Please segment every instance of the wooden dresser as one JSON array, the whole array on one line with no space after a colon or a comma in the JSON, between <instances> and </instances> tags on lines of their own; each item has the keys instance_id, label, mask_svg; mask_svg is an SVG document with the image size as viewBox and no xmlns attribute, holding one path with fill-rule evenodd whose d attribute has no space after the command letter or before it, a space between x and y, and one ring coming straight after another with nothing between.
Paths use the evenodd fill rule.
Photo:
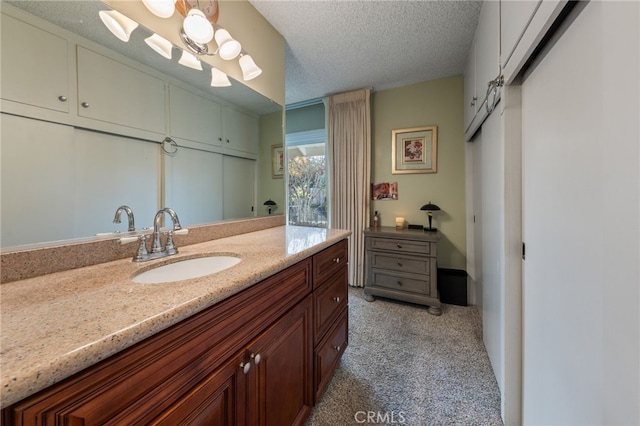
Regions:
<instances>
[{"instance_id":1,"label":"wooden dresser","mask_svg":"<svg viewBox=\"0 0 640 426\"><path fill-rule=\"evenodd\" d=\"M365 299L369 301L374 301L376 296L385 297L428 306L428 312L434 315L441 315L442 311L437 288L437 247L440 237L437 231L433 232L411 229L397 229L393 227L377 227L364 230L365 240L366 260Z\"/></svg>"}]
</instances>

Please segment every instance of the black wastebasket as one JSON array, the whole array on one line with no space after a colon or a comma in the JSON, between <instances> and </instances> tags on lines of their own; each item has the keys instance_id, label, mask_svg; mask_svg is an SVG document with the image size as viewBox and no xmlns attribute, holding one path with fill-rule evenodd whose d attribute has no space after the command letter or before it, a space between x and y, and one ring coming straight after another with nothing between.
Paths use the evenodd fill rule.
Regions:
<instances>
[{"instance_id":1,"label":"black wastebasket","mask_svg":"<svg viewBox=\"0 0 640 426\"><path fill-rule=\"evenodd\" d=\"M467 306L467 275L466 271L462 270L442 268L438 268L438 289L441 302L444 303L463 306Z\"/></svg>"}]
</instances>

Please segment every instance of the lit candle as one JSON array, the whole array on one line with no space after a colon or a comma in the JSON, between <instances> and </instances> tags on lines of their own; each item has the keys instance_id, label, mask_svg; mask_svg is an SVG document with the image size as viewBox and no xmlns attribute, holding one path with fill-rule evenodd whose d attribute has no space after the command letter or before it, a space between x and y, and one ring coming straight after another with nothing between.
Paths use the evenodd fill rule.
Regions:
<instances>
[{"instance_id":1,"label":"lit candle","mask_svg":"<svg viewBox=\"0 0 640 426\"><path fill-rule=\"evenodd\" d=\"M402 217L396 217L395 222L396 220L396 227L400 229L404 227L404 223L405 219Z\"/></svg>"}]
</instances>

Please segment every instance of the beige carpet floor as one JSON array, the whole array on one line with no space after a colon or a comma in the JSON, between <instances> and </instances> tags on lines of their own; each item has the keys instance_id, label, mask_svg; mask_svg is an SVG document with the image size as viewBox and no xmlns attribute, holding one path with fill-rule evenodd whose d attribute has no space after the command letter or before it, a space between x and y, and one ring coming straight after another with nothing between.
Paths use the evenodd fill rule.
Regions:
<instances>
[{"instance_id":1,"label":"beige carpet floor","mask_svg":"<svg viewBox=\"0 0 640 426\"><path fill-rule=\"evenodd\" d=\"M429 315L425 307L379 298L372 302L365 302L362 288L349 288L349 344L327 389L309 417L306 426L341 426L371 424L420 426L433 425L501 425L499 390L482 339L482 324L477 308L444 304L442 316Z\"/></svg>"}]
</instances>

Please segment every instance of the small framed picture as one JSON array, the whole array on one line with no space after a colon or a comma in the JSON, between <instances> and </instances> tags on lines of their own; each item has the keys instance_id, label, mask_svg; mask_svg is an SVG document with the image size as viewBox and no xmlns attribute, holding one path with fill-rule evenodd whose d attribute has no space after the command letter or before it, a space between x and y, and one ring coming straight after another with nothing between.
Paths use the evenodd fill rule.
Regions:
<instances>
[{"instance_id":1,"label":"small framed picture","mask_svg":"<svg viewBox=\"0 0 640 426\"><path fill-rule=\"evenodd\" d=\"M284 152L283 145L272 145L271 149L272 159L272 178L283 178L284 174L285 167L284 160Z\"/></svg>"},{"instance_id":2,"label":"small framed picture","mask_svg":"<svg viewBox=\"0 0 640 426\"><path fill-rule=\"evenodd\" d=\"M428 126L415 128L397 129L392 131L392 174L431 173L437 173L437 126Z\"/></svg>"}]
</instances>

